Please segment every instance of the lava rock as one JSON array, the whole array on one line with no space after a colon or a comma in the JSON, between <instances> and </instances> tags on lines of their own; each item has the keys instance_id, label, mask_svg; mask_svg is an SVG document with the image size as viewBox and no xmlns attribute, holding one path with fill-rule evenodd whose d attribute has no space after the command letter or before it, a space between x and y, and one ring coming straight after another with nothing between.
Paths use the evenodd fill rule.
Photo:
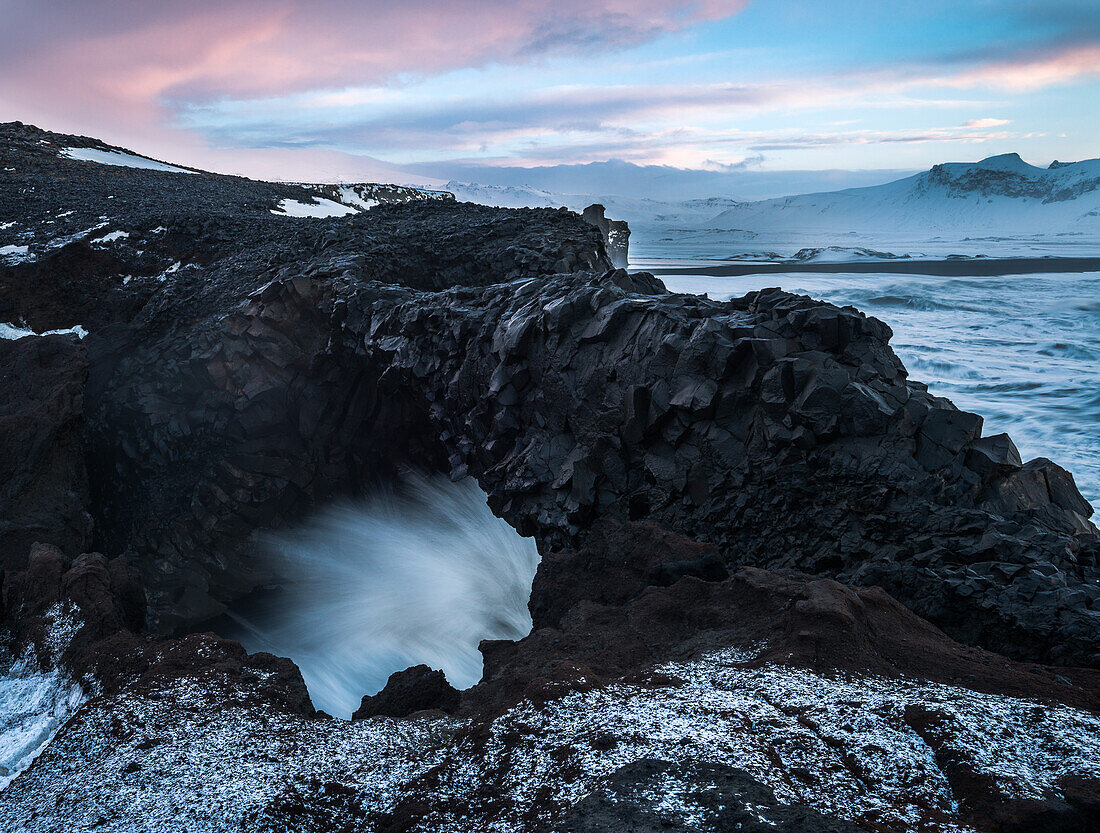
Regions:
<instances>
[{"instance_id":1,"label":"lava rock","mask_svg":"<svg viewBox=\"0 0 1100 833\"><path fill-rule=\"evenodd\" d=\"M89 545L93 522L89 512L90 499L82 435L84 427L84 389L88 366L85 348L74 334L0 340L0 570L24 569L32 543L41 542L79 553Z\"/></svg>"},{"instance_id":2,"label":"lava rock","mask_svg":"<svg viewBox=\"0 0 1100 833\"><path fill-rule=\"evenodd\" d=\"M391 675L382 691L375 695L364 696L360 708L354 712L352 718L356 720L377 716L404 717L419 711L438 710L449 713L454 711L459 704L460 694L449 683L442 671L432 669L425 665L417 665Z\"/></svg>"},{"instance_id":3,"label":"lava rock","mask_svg":"<svg viewBox=\"0 0 1100 833\"><path fill-rule=\"evenodd\" d=\"M551 829L556 833L609 833L614 830L635 833L695 833L701 830L729 833L858 833L864 829L849 822L823 815L807 807L780 803L772 791L745 772L728 765L693 761L675 763L644 758L617 769L600 789L581 800ZM673 799L669 794L670 784L676 784L683 791Z\"/></svg>"}]
</instances>

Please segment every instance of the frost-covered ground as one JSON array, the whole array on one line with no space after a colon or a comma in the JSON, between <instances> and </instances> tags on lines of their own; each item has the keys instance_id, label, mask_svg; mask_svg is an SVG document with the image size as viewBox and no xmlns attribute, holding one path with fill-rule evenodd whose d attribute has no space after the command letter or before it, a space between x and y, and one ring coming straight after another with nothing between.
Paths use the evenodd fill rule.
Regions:
<instances>
[{"instance_id":1,"label":"frost-covered ground","mask_svg":"<svg viewBox=\"0 0 1100 833\"><path fill-rule=\"evenodd\" d=\"M456 725L453 721L415 722L385 719L356 723L299 717L260 707L223 707L214 692L192 681L183 681L153 700L126 695L90 703L40 757L36 768L6 790L0 810L0 828L13 831L71 831L76 829L167 831L235 830L261 816L268 805L284 794L311 790L310 781L352 784L363 804L381 808L389 806L402 785L432 765Z\"/></svg>"},{"instance_id":2,"label":"frost-covered ground","mask_svg":"<svg viewBox=\"0 0 1100 833\"><path fill-rule=\"evenodd\" d=\"M776 666L748 669L744 653L727 650L689 663L674 663L657 670L678 681L659 688L622 684L566 696L542 706L523 703L495 721L484 752L456 757L445 783L451 795L473 790L486 771L503 771L502 791L512 808L486 830L519 831L518 818L550 784L554 801L572 805L618 767L641 758L706 761L736 765L773 789L782 802L806 804L824 813L855 821L872 820L906 830L968 830L958 820L958 803L931 747L908 722L915 711L938 715L947 747L977 774L988 775L1004 797L1039 797L1055 789L1059 777L1070 774L1100 776L1100 718L1072 709L988 695L948 686L877 678L833 677ZM472 820L453 818L455 829L480 829Z\"/></svg>"},{"instance_id":3,"label":"frost-covered ground","mask_svg":"<svg viewBox=\"0 0 1100 833\"><path fill-rule=\"evenodd\" d=\"M523 831L535 820L549 821L600 786L621 766L645 758L733 765L773 789L782 803L804 804L836 817L915 831L964 831L957 799L935 753L946 753L1005 798L1049 796L1065 774L1100 778L1100 718L1066 707L983 694L943 685L868 677L836 677L777 666L752 668L744 651L726 651L658 668L662 681L655 685L619 683L537 704L522 702L493 721L486 733L463 734L464 724L449 718L350 722L292 716L263 708L224 707L215 688L184 680L154 699L129 695L90 701L39 758L36 766L8 788L0 805L0 826L15 831L66 831L94 826L99 830L208 831L257 827L289 794L308 804L343 794L364 818L390 810L403 798L434 808L420 823L424 828L459 831ZM707 829L706 811L688 799L695 787L666 773L664 811ZM437 765L432 779L416 779ZM931 745L926 727L935 726Z\"/></svg>"}]
</instances>

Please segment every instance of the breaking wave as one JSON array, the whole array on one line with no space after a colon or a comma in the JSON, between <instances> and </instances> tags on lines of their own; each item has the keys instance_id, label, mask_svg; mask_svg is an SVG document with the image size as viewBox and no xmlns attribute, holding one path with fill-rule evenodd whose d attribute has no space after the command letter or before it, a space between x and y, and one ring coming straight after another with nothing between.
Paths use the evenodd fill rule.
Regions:
<instances>
[{"instance_id":1,"label":"breaking wave","mask_svg":"<svg viewBox=\"0 0 1100 833\"><path fill-rule=\"evenodd\" d=\"M80 706L86 698L80 686L72 682L59 669L41 670L31 652L16 660L0 652L0 792L26 768L45 748L63 724Z\"/></svg>"},{"instance_id":2,"label":"breaking wave","mask_svg":"<svg viewBox=\"0 0 1100 833\"><path fill-rule=\"evenodd\" d=\"M315 705L335 715L349 716L364 695L381 689L390 673L421 663L443 670L451 683L461 689L477 683L482 673L482 658L476 647L482 639L518 639L530 632L531 622L527 604L539 557L533 539L520 537L505 521L493 515L473 478L454 483L444 477L409 476L394 490L331 506L300 528L268 537L265 547L282 582L275 591L230 614L237 632L223 634L240 640L250 651L263 650L292 658L300 668Z\"/></svg>"}]
</instances>

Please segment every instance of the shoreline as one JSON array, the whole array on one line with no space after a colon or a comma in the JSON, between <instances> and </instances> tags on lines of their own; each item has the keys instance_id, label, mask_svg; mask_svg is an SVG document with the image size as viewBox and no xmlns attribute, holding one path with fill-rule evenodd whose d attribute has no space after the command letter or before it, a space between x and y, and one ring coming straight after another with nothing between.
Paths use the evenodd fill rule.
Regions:
<instances>
[{"instance_id":1,"label":"shoreline","mask_svg":"<svg viewBox=\"0 0 1100 833\"><path fill-rule=\"evenodd\" d=\"M1057 257L1025 258L1015 257L948 260L908 260L832 262L826 263L732 263L712 266L652 268L645 270L655 275L689 275L715 277L737 277L758 274L802 273L872 273L911 274L950 277L985 277L1003 275L1054 273L1078 273L1100 271L1100 257Z\"/></svg>"}]
</instances>

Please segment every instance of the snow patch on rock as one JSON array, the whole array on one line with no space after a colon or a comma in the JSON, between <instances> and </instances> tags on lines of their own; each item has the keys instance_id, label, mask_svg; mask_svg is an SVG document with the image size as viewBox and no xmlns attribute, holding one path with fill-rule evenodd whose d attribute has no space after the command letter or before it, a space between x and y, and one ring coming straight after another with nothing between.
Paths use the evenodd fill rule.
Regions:
<instances>
[{"instance_id":1,"label":"snow patch on rock","mask_svg":"<svg viewBox=\"0 0 1100 833\"><path fill-rule=\"evenodd\" d=\"M344 216L350 214L358 213L360 209L325 198L317 198L314 204L291 199L282 199L276 209L272 209L271 213L277 216L319 218Z\"/></svg>"},{"instance_id":2,"label":"snow patch on rock","mask_svg":"<svg viewBox=\"0 0 1100 833\"><path fill-rule=\"evenodd\" d=\"M71 159L108 165L186 174L196 174L200 172L178 167L133 154L117 150L105 150L93 148L78 148L70 147L61 150L60 155Z\"/></svg>"},{"instance_id":3,"label":"snow patch on rock","mask_svg":"<svg viewBox=\"0 0 1100 833\"><path fill-rule=\"evenodd\" d=\"M0 339L14 340L31 336L41 336L67 334L72 334L81 339L88 335L88 331L81 325L76 325L70 328L49 330L41 333L37 333L30 329L22 327L9 323L0 323Z\"/></svg>"},{"instance_id":4,"label":"snow patch on rock","mask_svg":"<svg viewBox=\"0 0 1100 833\"><path fill-rule=\"evenodd\" d=\"M34 255L30 254L28 245L5 245L0 248L0 262L5 262L9 264L15 264L34 260Z\"/></svg>"},{"instance_id":5,"label":"snow patch on rock","mask_svg":"<svg viewBox=\"0 0 1100 833\"><path fill-rule=\"evenodd\" d=\"M109 243L128 238L130 236L129 232L121 231L114 231L100 237L94 242L99 243Z\"/></svg>"}]
</instances>

